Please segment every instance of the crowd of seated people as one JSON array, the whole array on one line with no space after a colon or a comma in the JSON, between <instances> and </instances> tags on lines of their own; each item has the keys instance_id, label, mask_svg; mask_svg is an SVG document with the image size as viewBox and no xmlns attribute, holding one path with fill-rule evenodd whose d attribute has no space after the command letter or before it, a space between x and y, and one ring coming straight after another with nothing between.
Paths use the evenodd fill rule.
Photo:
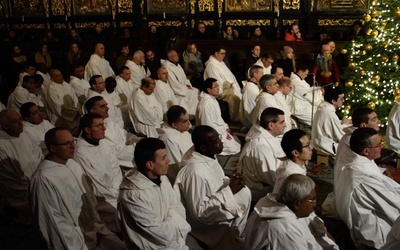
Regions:
<instances>
[{"instance_id":1,"label":"crowd of seated people","mask_svg":"<svg viewBox=\"0 0 400 250\"><path fill-rule=\"evenodd\" d=\"M108 48L100 41L107 38L99 25L93 33L93 55L85 56L76 43L81 39L76 31L70 33L71 47L65 57L68 67L57 68L47 59L46 43L41 47L36 64L28 62L19 49L15 49L11 63L21 63L24 69L17 72L12 93L0 108L0 187L1 205L13 211L11 216L16 222L36 225L50 249L216 249L302 249L302 245L314 249L339 249L338 245L329 237L322 219L313 212L316 202L315 183L304 176L314 148L329 154L332 159L335 182L332 209L350 230L350 235L357 247L379 248L399 244L394 236L386 238L400 213L400 185L384 175L374 162L381 154L382 144L377 132L380 126L374 111L356 111L352 121L337 118L335 112L345 101L343 93L332 87L338 79L331 79L325 86L311 87L305 79L312 68L294 57L292 47L281 47L284 58L279 60L273 56L280 51L267 51L259 45L252 47L246 70L248 77L239 80L224 59L229 52L224 46L216 46L205 64L194 40L188 43L185 50L165 49L152 26L152 42L146 50L123 44L117 70L104 56ZM332 70L328 66L335 43L330 40L322 49L314 65L327 75ZM237 167L228 177L218 161L231 156L239 158ZM246 133L245 144L240 143L231 122L239 123L240 132ZM286 37L299 41L303 37L293 24ZM194 38L200 40L208 36L201 22ZM392 112L392 124L398 124L396 112L400 112L397 103ZM253 33L255 41L263 39L259 26ZM389 130L389 139L400 141L394 130ZM124 39L129 39L129 30L123 33ZM53 35L47 34L47 43Z\"/></svg>"}]
</instances>

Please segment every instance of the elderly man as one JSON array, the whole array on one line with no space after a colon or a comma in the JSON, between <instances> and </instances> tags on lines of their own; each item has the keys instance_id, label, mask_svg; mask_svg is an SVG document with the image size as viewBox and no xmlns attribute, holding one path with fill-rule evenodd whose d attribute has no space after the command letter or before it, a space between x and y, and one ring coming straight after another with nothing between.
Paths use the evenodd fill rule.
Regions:
<instances>
[{"instance_id":1,"label":"elderly man","mask_svg":"<svg viewBox=\"0 0 400 250\"><path fill-rule=\"evenodd\" d=\"M118 226L116 226L116 214L118 191L119 186L122 180L122 174L114 147L110 147L103 139L105 138L105 126L103 117L95 112L82 116L80 124L81 132L81 136L78 140L75 153L74 160L78 162L82 167L86 176L90 181L91 188L93 191L98 201L98 210L104 222L106 222L109 229L115 232L119 231Z\"/></svg>"},{"instance_id":2,"label":"elderly man","mask_svg":"<svg viewBox=\"0 0 400 250\"><path fill-rule=\"evenodd\" d=\"M43 118L43 113L40 109L36 104L31 102L27 102L21 106L20 113L23 120L24 132L26 132L37 145L41 147L43 154L46 155L47 153L47 149L44 142L45 133L49 130L54 127L51 123Z\"/></svg>"},{"instance_id":3,"label":"elderly man","mask_svg":"<svg viewBox=\"0 0 400 250\"><path fill-rule=\"evenodd\" d=\"M190 225L186 222L185 209L175 195L171 185L166 176L168 169L169 160L166 152L165 145L162 141L156 138L145 138L138 143L136 148L134 157L137 168L132 170L126 174L120 187L120 191L118 201L118 213L123 235L129 249L190 249L185 245L186 237L190 230Z\"/></svg>"},{"instance_id":4,"label":"elderly man","mask_svg":"<svg viewBox=\"0 0 400 250\"><path fill-rule=\"evenodd\" d=\"M352 160L345 164L335 166L334 185L335 198L337 211L350 230L351 237L356 245L361 249L367 247L377 249L381 248L385 243L387 234L398 217L400 212L400 188L399 184L383 174L381 170L373 160L380 157L382 144L379 134L374 128L359 128L354 131L350 139L350 147L353 153Z\"/></svg>"},{"instance_id":5,"label":"elderly man","mask_svg":"<svg viewBox=\"0 0 400 250\"><path fill-rule=\"evenodd\" d=\"M94 96L88 100L85 104L85 108L88 113L96 113L101 115L105 122L105 138L104 142L111 147L115 149L118 159L120 166L131 168L133 167L133 154L135 146L135 142L139 141L141 139L134 135L119 127L119 126L114 120L109 118L108 111L109 111L108 104L104 98L100 96Z\"/></svg>"},{"instance_id":6,"label":"elderly man","mask_svg":"<svg viewBox=\"0 0 400 250\"><path fill-rule=\"evenodd\" d=\"M125 66L129 68L131 72L131 79L133 86L133 90L134 90L138 89L141 85L141 80L146 77L149 77L151 73L148 69L144 67L145 60L145 56L143 52L144 51L138 50L136 51L135 51L133 55L132 60L127 60Z\"/></svg>"},{"instance_id":7,"label":"elderly man","mask_svg":"<svg viewBox=\"0 0 400 250\"><path fill-rule=\"evenodd\" d=\"M41 100L41 96L37 93L35 79L31 76L27 75L23 77L23 81L22 85L17 86L13 92L9 96L7 105L9 109L13 109L14 110L19 111L21 105L27 102L33 102L37 105L41 107L45 107L42 101Z\"/></svg>"},{"instance_id":8,"label":"elderly man","mask_svg":"<svg viewBox=\"0 0 400 250\"><path fill-rule=\"evenodd\" d=\"M28 195L29 182L33 173L42 159L43 157L42 152L39 146L37 146L27 133L23 132L23 125L20 114L14 110L5 109L0 112L0 192L2 206L3 205L11 207L17 211L18 215L17 221L23 223L29 223L30 219Z\"/></svg>"},{"instance_id":9,"label":"elderly man","mask_svg":"<svg viewBox=\"0 0 400 250\"><path fill-rule=\"evenodd\" d=\"M91 55L90 59L86 65L85 70L85 80L89 81L92 76L96 75L100 75L106 78L111 76L115 76L115 74L109 63L104 57L105 52L105 48L103 44L101 43L96 43L95 45L95 49L94 54Z\"/></svg>"},{"instance_id":10,"label":"elderly man","mask_svg":"<svg viewBox=\"0 0 400 250\"><path fill-rule=\"evenodd\" d=\"M162 106L157 100L154 94L155 84L154 79L147 77L141 80L141 87L135 90L133 94L132 100L129 107L130 111L130 116L134 127L136 132L141 133L149 137L158 138L157 128L160 128L163 119Z\"/></svg>"},{"instance_id":11,"label":"elderly man","mask_svg":"<svg viewBox=\"0 0 400 250\"><path fill-rule=\"evenodd\" d=\"M74 76L70 76L70 82L69 82L75 92L76 95L81 106L83 105L86 100L88 92L90 88L90 85L88 81L84 79L84 66L80 65L76 65L74 68Z\"/></svg>"},{"instance_id":12,"label":"elderly man","mask_svg":"<svg viewBox=\"0 0 400 250\"><path fill-rule=\"evenodd\" d=\"M168 72L166 68L164 67L160 67L157 71L158 79L156 82L156 87L154 93L156 98L161 105L163 111L163 115L165 115L170 107L174 105L178 105L178 100L177 100L171 87L168 82Z\"/></svg>"},{"instance_id":13,"label":"elderly man","mask_svg":"<svg viewBox=\"0 0 400 250\"><path fill-rule=\"evenodd\" d=\"M253 125L252 120L252 112L256 104L256 99L260 92L260 88L259 83L260 80L263 75L263 70L261 66L255 65L249 69L249 75L250 77L248 81L243 81L243 88L242 92L243 94L242 99L240 103L240 107L239 111L241 124L242 123L245 127L249 128Z\"/></svg>"},{"instance_id":14,"label":"elderly man","mask_svg":"<svg viewBox=\"0 0 400 250\"><path fill-rule=\"evenodd\" d=\"M239 85L234 74L230 70L223 61L226 55L226 49L221 46L216 46L213 54L209 58L209 60L205 63L206 67L204 73L204 79L211 78L215 78L219 86L219 93L224 101L228 102L229 108L229 112L231 120L235 121L239 121L239 105L242 98L241 90Z\"/></svg>"},{"instance_id":15,"label":"elderly man","mask_svg":"<svg viewBox=\"0 0 400 250\"><path fill-rule=\"evenodd\" d=\"M51 81L47 94L47 107L49 110L50 118L50 122L57 127L63 127L69 130L73 135L77 136L79 132L78 126L79 124L80 115L78 107L79 106L79 102L73 89L70 84L66 83L63 78L61 71L54 69L50 71Z\"/></svg>"},{"instance_id":16,"label":"elderly man","mask_svg":"<svg viewBox=\"0 0 400 250\"><path fill-rule=\"evenodd\" d=\"M191 126L189 119L189 114L184 108L180 106L175 105L170 107L166 114L167 118L167 122L162 128L162 133L159 138L165 143L167 155L170 160L170 165L168 171L168 176L171 181L174 181L178 172L180 169L180 164L182 160L184 155L193 145L190 134L188 131Z\"/></svg>"},{"instance_id":17,"label":"elderly man","mask_svg":"<svg viewBox=\"0 0 400 250\"><path fill-rule=\"evenodd\" d=\"M224 150L220 136L216 130L208 126L197 126L192 133L192 140L194 144L194 151L191 156L183 163L183 167L179 172L175 182L174 188L186 209L187 219L192 228L191 235L203 243L209 248L214 249L243 249L240 236L246 224L250 206L251 198L250 190L245 186L241 175L235 173L230 178L225 176L223 170L215 156Z\"/></svg>"},{"instance_id":18,"label":"elderly man","mask_svg":"<svg viewBox=\"0 0 400 250\"><path fill-rule=\"evenodd\" d=\"M315 183L309 177L298 174L295 174L288 177L283 184L281 190L276 194L269 194L260 200L256 205L248 221L244 232L245 244L245 249L323 249L316 241L306 224L298 218L303 218L309 216L313 211L316 204L316 200Z\"/></svg>"},{"instance_id":19,"label":"elderly man","mask_svg":"<svg viewBox=\"0 0 400 250\"><path fill-rule=\"evenodd\" d=\"M323 152L330 155L331 157L335 158L337 150L338 144L344 133L343 129L348 126L350 120L346 119L340 120L336 114L336 110L342 106L344 102L344 95L342 91L338 88L327 88L324 97L324 101L319 105L314 117L314 121L312 125L312 143L315 149Z\"/></svg>"},{"instance_id":20,"label":"elderly man","mask_svg":"<svg viewBox=\"0 0 400 250\"><path fill-rule=\"evenodd\" d=\"M168 81L174 93L179 105L185 108L191 115L195 115L198 102L198 97L199 93L198 89L192 87L191 83L186 77L186 75L183 69L179 63L179 54L174 50L172 50L167 53L168 59L163 66L167 69L168 73Z\"/></svg>"},{"instance_id":21,"label":"elderly man","mask_svg":"<svg viewBox=\"0 0 400 250\"><path fill-rule=\"evenodd\" d=\"M293 87L292 82L289 77L281 77L279 81L278 79L278 83L279 87L278 90L274 96L280 110L281 109L285 114L285 119L286 125L285 132L286 132L292 129L291 120L291 109L286 100L286 97L290 94ZM282 70L282 74L283 76L283 72Z\"/></svg>"},{"instance_id":22,"label":"elderly man","mask_svg":"<svg viewBox=\"0 0 400 250\"><path fill-rule=\"evenodd\" d=\"M272 191L275 183L275 173L285 155L279 144L278 136L283 134L286 126L284 112L279 109L270 107L265 109L261 114L259 124L254 124L251 128L246 137L246 143L241 153L239 161L239 167L240 171L243 175L246 184L250 189L252 193L252 200L257 201L268 193Z\"/></svg>"},{"instance_id":23,"label":"elderly man","mask_svg":"<svg viewBox=\"0 0 400 250\"><path fill-rule=\"evenodd\" d=\"M261 91L259 95L257 96L256 100L256 104L253 110L252 115L252 123L253 125L259 123L261 114L266 108L271 107L277 108L279 107L274 96L277 92L279 87L278 83L273 75L263 75L260 80L260 85Z\"/></svg>"},{"instance_id":24,"label":"elderly man","mask_svg":"<svg viewBox=\"0 0 400 250\"><path fill-rule=\"evenodd\" d=\"M75 140L67 129L59 128L53 128L46 133L45 140L49 153L48 157L40 163L32 178L30 188L30 199L34 216L38 223L39 228L50 250L52 249L126 249L124 243L114 234L107 229L101 220L97 211L97 204L95 196L88 186L87 180L80 166L71 158L74 156Z\"/></svg>"}]
</instances>

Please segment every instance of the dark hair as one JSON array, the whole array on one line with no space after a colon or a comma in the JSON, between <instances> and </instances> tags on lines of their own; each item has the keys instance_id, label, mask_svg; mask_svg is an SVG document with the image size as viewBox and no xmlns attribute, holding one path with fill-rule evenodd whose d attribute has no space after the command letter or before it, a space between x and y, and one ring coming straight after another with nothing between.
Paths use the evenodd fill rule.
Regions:
<instances>
[{"instance_id":1,"label":"dark hair","mask_svg":"<svg viewBox=\"0 0 400 250\"><path fill-rule=\"evenodd\" d=\"M25 75L23 78L23 82L22 80L23 84L29 82L29 80L33 79L31 78L33 77L29 75Z\"/></svg>"},{"instance_id":2,"label":"dark hair","mask_svg":"<svg viewBox=\"0 0 400 250\"><path fill-rule=\"evenodd\" d=\"M112 93L115 89L115 88L117 85L117 83L115 78L110 76L111 77L106 78L105 81L105 86L106 90L108 93Z\"/></svg>"},{"instance_id":3,"label":"dark hair","mask_svg":"<svg viewBox=\"0 0 400 250\"><path fill-rule=\"evenodd\" d=\"M218 81L214 78L207 78L204 82L200 87L202 89L199 89L205 93L208 93L207 89L210 88L214 87L213 86L213 83Z\"/></svg>"},{"instance_id":4,"label":"dark hair","mask_svg":"<svg viewBox=\"0 0 400 250\"><path fill-rule=\"evenodd\" d=\"M361 154L362 150L366 148L371 147L371 137L379 133L375 129L371 128L357 128L352 134L350 140L350 147L352 151L358 154Z\"/></svg>"},{"instance_id":5,"label":"dark hair","mask_svg":"<svg viewBox=\"0 0 400 250\"><path fill-rule=\"evenodd\" d=\"M41 75L37 74L35 74L32 76L32 80L33 78L35 82L39 82L43 83L44 79Z\"/></svg>"},{"instance_id":6,"label":"dark hair","mask_svg":"<svg viewBox=\"0 0 400 250\"><path fill-rule=\"evenodd\" d=\"M297 71L296 72L300 71L304 71L309 70L309 68L306 64L302 63L296 66Z\"/></svg>"},{"instance_id":7,"label":"dark hair","mask_svg":"<svg viewBox=\"0 0 400 250\"><path fill-rule=\"evenodd\" d=\"M343 94L343 92L340 88L336 87L335 88L331 87L327 87L325 91L324 98L325 101L331 103L332 105L332 100L338 101L339 95Z\"/></svg>"},{"instance_id":8,"label":"dark hair","mask_svg":"<svg viewBox=\"0 0 400 250\"><path fill-rule=\"evenodd\" d=\"M249 78L253 77L256 72L261 69L262 69L264 68L258 65L254 65L250 67L249 72Z\"/></svg>"},{"instance_id":9,"label":"dark hair","mask_svg":"<svg viewBox=\"0 0 400 250\"><path fill-rule=\"evenodd\" d=\"M269 108L264 109L260 116L260 126L266 129L268 125L270 122L275 123L279 120L278 119L279 115L284 115L284 112L281 110L277 108L271 107L267 107Z\"/></svg>"},{"instance_id":10,"label":"dark hair","mask_svg":"<svg viewBox=\"0 0 400 250\"><path fill-rule=\"evenodd\" d=\"M121 73L125 70L131 70L126 66L122 66L119 70L119 74L123 74Z\"/></svg>"},{"instance_id":11,"label":"dark hair","mask_svg":"<svg viewBox=\"0 0 400 250\"><path fill-rule=\"evenodd\" d=\"M95 119L103 119L103 118L100 114L94 113L90 113L83 115L80 120L79 128L82 133L84 133L84 128L88 128L92 127L94 118Z\"/></svg>"},{"instance_id":12,"label":"dark hair","mask_svg":"<svg viewBox=\"0 0 400 250\"><path fill-rule=\"evenodd\" d=\"M168 110L166 114L167 118L167 123L170 125L179 121L181 115L185 115L187 112L184 108L178 105L172 105Z\"/></svg>"},{"instance_id":13,"label":"dark hair","mask_svg":"<svg viewBox=\"0 0 400 250\"><path fill-rule=\"evenodd\" d=\"M22 104L20 108L20 114L23 120L27 120L25 118L30 116L30 112L29 110L32 106L36 106L36 104L32 102L27 102L23 104Z\"/></svg>"},{"instance_id":14,"label":"dark hair","mask_svg":"<svg viewBox=\"0 0 400 250\"><path fill-rule=\"evenodd\" d=\"M146 77L142 79L141 82L141 87L149 88L151 86L149 85L155 84L154 81L152 82L149 80L153 78L147 77Z\"/></svg>"},{"instance_id":15,"label":"dark hair","mask_svg":"<svg viewBox=\"0 0 400 250\"><path fill-rule=\"evenodd\" d=\"M209 126L205 125L196 126L192 133L192 141L194 145L196 151L199 151L201 146L204 145L208 145L208 137L205 135L211 134L215 129Z\"/></svg>"},{"instance_id":16,"label":"dark hair","mask_svg":"<svg viewBox=\"0 0 400 250\"><path fill-rule=\"evenodd\" d=\"M93 89L93 85L97 84L96 79L101 78L99 77L103 77L100 75L92 75L94 76L90 77L89 83L92 89Z\"/></svg>"},{"instance_id":17,"label":"dark hair","mask_svg":"<svg viewBox=\"0 0 400 250\"><path fill-rule=\"evenodd\" d=\"M90 110L95 106L96 102L97 102L104 99L102 96L93 96L84 103L84 106L86 110L86 112L90 113Z\"/></svg>"},{"instance_id":18,"label":"dark hair","mask_svg":"<svg viewBox=\"0 0 400 250\"><path fill-rule=\"evenodd\" d=\"M155 161L155 153L156 151L161 149L165 149L165 145L164 142L157 138L144 138L137 143L135 147L134 154L134 161L138 170L139 171L143 173L146 169L146 162L149 161Z\"/></svg>"},{"instance_id":19,"label":"dark hair","mask_svg":"<svg viewBox=\"0 0 400 250\"><path fill-rule=\"evenodd\" d=\"M303 130L297 129L293 129L288 131L284 134L281 142L281 146L286 155L286 156L291 160L295 159L292 153L293 150L298 150L301 154L302 150L302 145L300 141L301 138L308 135Z\"/></svg>"},{"instance_id":20,"label":"dark hair","mask_svg":"<svg viewBox=\"0 0 400 250\"><path fill-rule=\"evenodd\" d=\"M54 145L57 144L57 139L56 135L58 131L70 131L62 127L55 127L53 128L52 128L45 133L44 141L47 148L48 150L50 146L50 145Z\"/></svg>"},{"instance_id":21,"label":"dark hair","mask_svg":"<svg viewBox=\"0 0 400 250\"><path fill-rule=\"evenodd\" d=\"M355 109L352 115L352 120L353 126L359 128L362 122L363 123L368 123L369 119L368 115L369 115L375 111L371 109L366 107L362 107L360 108Z\"/></svg>"},{"instance_id":22,"label":"dark hair","mask_svg":"<svg viewBox=\"0 0 400 250\"><path fill-rule=\"evenodd\" d=\"M263 92L267 92L266 87L270 85L270 81L273 79L275 79L275 76L270 74L266 74L262 76L259 81L260 88L261 88Z\"/></svg>"},{"instance_id":23,"label":"dark hair","mask_svg":"<svg viewBox=\"0 0 400 250\"><path fill-rule=\"evenodd\" d=\"M268 59L269 58L274 59L272 55L269 53L264 53L261 55L261 59Z\"/></svg>"},{"instance_id":24,"label":"dark hair","mask_svg":"<svg viewBox=\"0 0 400 250\"><path fill-rule=\"evenodd\" d=\"M213 54L221 52L219 51L221 50L225 50L226 52L226 48L222 45L217 45L214 47Z\"/></svg>"}]
</instances>

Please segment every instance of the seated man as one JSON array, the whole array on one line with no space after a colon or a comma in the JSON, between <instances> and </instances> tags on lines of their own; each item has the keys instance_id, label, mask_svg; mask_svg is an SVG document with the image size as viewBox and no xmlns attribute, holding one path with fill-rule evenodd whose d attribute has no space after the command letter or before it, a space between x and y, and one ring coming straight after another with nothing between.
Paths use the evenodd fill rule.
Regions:
<instances>
[{"instance_id":1,"label":"seated man","mask_svg":"<svg viewBox=\"0 0 400 250\"><path fill-rule=\"evenodd\" d=\"M178 101L169 83L168 82L168 72L166 68L165 67L161 67L157 70L158 80L156 80L156 87L154 93L155 96L158 101L161 105L163 110L163 115L165 116L169 108L174 105L178 105Z\"/></svg>"},{"instance_id":2,"label":"seated man","mask_svg":"<svg viewBox=\"0 0 400 250\"><path fill-rule=\"evenodd\" d=\"M33 76L25 75L23 79L22 85L18 85L13 92L9 96L7 105L9 109L11 109L15 110L19 113L20 108L24 103L28 102L32 102L41 107L45 107L42 101L41 100L41 96L37 93L36 89L35 80Z\"/></svg>"},{"instance_id":3,"label":"seated man","mask_svg":"<svg viewBox=\"0 0 400 250\"><path fill-rule=\"evenodd\" d=\"M351 161L345 165L339 166L335 166L334 187L336 207L339 214L348 227L352 238L357 247L367 247L377 249L381 248L385 243L387 234L398 217L400 212L400 188L399 184L383 174L374 161L376 159L380 157L382 143L377 131L372 128L359 128L352 133L350 140L350 147L353 153Z\"/></svg>"},{"instance_id":4,"label":"seated man","mask_svg":"<svg viewBox=\"0 0 400 250\"><path fill-rule=\"evenodd\" d=\"M256 65L261 66L263 69L263 75L270 74L271 74L272 64L274 63L274 59L271 54L267 53L265 53L253 64Z\"/></svg>"},{"instance_id":5,"label":"seated man","mask_svg":"<svg viewBox=\"0 0 400 250\"><path fill-rule=\"evenodd\" d=\"M90 85L88 81L84 79L84 66L80 65L76 65L74 68L74 76L70 76L70 80L69 83L72 87L75 92L76 95L81 106L83 105L86 100L88 92L90 88Z\"/></svg>"},{"instance_id":6,"label":"seated man","mask_svg":"<svg viewBox=\"0 0 400 250\"><path fill-rule=\"evenodd\" d=\"M132 122L136 132L141 133L149 137L158 138L157 128L160 128L162 122L163 116L161 104L157 100L154 95L155 83L153 79L148 77L142 79L141 83L141 87L135 90L133 94L132 100L129 107L130 115Z\"/></svg>"},{"instance_id":7,"label":"seated man","mask_svg":"<svg viewBox=\"0 0 400 250\"><path fill-rule=\"evenodd\" d=\"M386 133L386 141L389 148L394 151L398 154L400 154L400 132L399 128L400 120L400 100L396 100L390 112L387 120L388 122Z\"/></svg>"},{"instance_id":8,"label":"seated man","mask_svg":"<svg viewBox=\"0 0 400 250\"><path fill-rule=\"evenodd\" d=\"M170 107L167 113L167 121L162 128L162 133L159 138L165 143L167 155L170 160L170 164L167 175L170 180L173 181L175 180L176 176L180 169L180 164L182 160L183 156L193 145L190 134L188 131L191 126L189 119L189 114L184 108L180 106L175 105Z\"/></svg>"},{"instance_id":9,"label":"seated man","mask_svg":"<svg viewBox=\"0 0 400 250\"><path fill-rule=\"evenodd\" d=\"M23 132L23 125L20 114L14 110L5 109L0 112L0 188L1 204L14 209L17 211L17 222L25 223L29 223L31 219L30 217L28 195L29 182L33 173L36 169L43 157L41 150L29 136L27 133Z\"/></svg>"},{"instance_id":10,"label":"seated man","mask_svg":"<svg viewBox=\"0 0 400 250\"><path fill-rule=\"evenodd\" d=\"M190 230L190 225L186 222L185 215L185 209L177 198L171 185L166 176L168 169L169 160L165 149L165 145L161 140L154 138L145 138L138 143L136 147L134 156L136 167L126 174L120 186L118 202L118 214L123 236L129 249L188 249L185 242L186 237Z\"/></svg>"},{"instance_id":11,"label":"seated man","mask_svg":"<svg viewBox=\"0 0 400 250\"><path fill-rule=\"evenodd\" d=\"M98 201L98 210L103 220L109 229L115 232L120 231L116 223L116 214L118 190L122 180L122 175L115 150L106 143L104 142L105 134L105 129L104 120L102 116L96 113L91 113L83 115L80 122L81 136L77 141L74 160L79 163L82 167L86 177L89 181L90 187L93 191Z\"/></svg>"},{"instance_id":12,"label":"seated man","mask_svg":"<svg viewBox=\"0 0 400 250\"><path fill-rule=\"evenodd\" d=\"M340 120L336 114L336 110L342 106L344 102L344 95L342 91L338 88L327 88L324 97L325 101L322 102L318 107L316 113L315 111L314 120L312 126L312 143L316 150L322 151L324 153L328 154L332 157L335 158L337 150L338 144L344 133L343 129L348 126L350 121L347 119Z\"/></svg>"},{"instance_id":13,"label":"seated man","mask_svg":"<svg viewBox=\"0 0 400 250\"><path fill-rule=\"evenodd\" d=\"M95 196L88 186L81 167L71 158L74 156L75 140L67 129L59 128L53 128L46 133L45 142L49 152L48 157L40 163L32 178L30 188L30 199L33 213L42 234L50 250L52 249L126 249L125 244L114 234L107 229L98 214L96 208L97 204Z\"/></svg>"},{"instance_id":14,"label":"seated man","mask_svg":"<svg viewBox=\"0 0 400 250\"><path fill-rule=\"evenodd\" d=\"M230 155L239 153L241 146L239 140L236 136L232 134L229 128L227 123L222 119L221 110L216 98L219 94L219 86L215 78L207 78L204 82L202 86L203 87L202 91L200 95L200 101L198 105L196 116L196 125L205 125L210 126L216 130L221 137L223 144L223 150L219 155Z\"/></svg>"},{"instance_id":15,"label":"seated man","mask_svg":"<svg viewBox=\"0 0 400 250\"><path fill-rule=\"evenodd\" d=\"M44 142L45 133L50 129L54 127L51 123L43 118L43 113L39 109L37 105L31 102L27 102L21 106L20 113L23 120L24 132L26 132L37 145L41 147L43 153L45 156L48 152Z\"/></svg>"},{"instance_id":16,"label":"seated man","mask_svg":"<svg viewBox=\"0 0 400 250\"><path fill-rule=\"evenodd\" d=\"M243 235L245 239L245 249L323 249L316 241L306 224L298 218L303 218L310 215L316 205L316 199L315 184L309 177L298 174L293 174L288 177L283 184L281 190L276 194L269 194L260 200L256 205L248 221Z\"/></svg>"},{"instance_id":17,"label":"seated man","mask_svg":"<svg viewBox=\"0 0 400 250\"><path fill-rule=\"evenodd\" d=\"M269 107L278 108L278 104L274 96L277 92L279 86L277 81L274 76L275 75L263 75L260 80L260 85L261 91L259 95L257 96L256 100L256 104L253 110L252 117L252 125L256 124L260 122L260 116L263 111L267 108Z\"/></svg>"},{"instance_id":18,"label":"seated man","mask_svg":"<svg viewBox=\"0 0 400 250\"><path fill-rule=\"evenodd\" d=\"M286 100L286 97L290 94L293 87L291 80L287 77L281 77L278 81L278 83L279 87L277 92L274 96L279 108L280 109L285 113L285 117L286 127L284 132L286 132L292 129L291 120L291 109Z\"/></svg>"},{"instance_id":19,"label":"seated man","mask_svg":"<svg viewBox=\"0 0 400 250\"><path fill-rule=\"evenodd\" d=\"M234 174L229 178L225 176L223 170L215 156L224 150L220 136L216 130L208 126L200 126L195 128L192 134L192 140L194 144L194 151L191 156L183 163L183 167L178 174L175 183L174 188L186 209L187 220L193 229L190 234L210 248L213 249L229 250L234 249L243 249L240 236L245 226L250 208L251 196L250 190L244 186L243 180L239 174Z\"/></svg>"},{"instance_id":20,"label":"seated man","mask_svg":"<svg viewBox=\"0 0 400 250\"><path fill-rule=\"evenodd\" d=\"M144 66L145 60L145 56L143 52L144 51L138 50L136 51L135 51L131 60L127 60L125 66L128 67L131 72L131 83L133 86L133 91L137 89L141 86L141 79L145 78L150 76L151 73L150 73L149 69Z\"/></svg>"},{"instance_id":21,"label":"seated man","mask_svg":"<svg viewBox=\"0 0 400 250\"><path fill-rule=\"evenodd\" d=\"M275 183L275 173L285 155L281 148L277 137L283 134L285 127L286 127L284 113L282 110L275 108L266 108L261 114L260 120L259 124L254 124L251 128L246 137L246 143L241 153L239 161L239 169L243 176L247 186L249 187L252 193L252 200L257 201L272 191Z\"/></svg>"},{"instance_id":22,"label":"seated man","mask_svg":"<svg viewBox=\"0 0 400 250\"><path fill-rule=\"evenodd\" d=\"M101 43L96 43L95 46L94 50L94 54L91 55L90 59L86 65L85 68L85 78L88 82L92 76L96 75L100 75L105 78L112 76L116 76L108 61L104 58L105 52L105 48L103 44Z\"/></svg>"}]
</instances>

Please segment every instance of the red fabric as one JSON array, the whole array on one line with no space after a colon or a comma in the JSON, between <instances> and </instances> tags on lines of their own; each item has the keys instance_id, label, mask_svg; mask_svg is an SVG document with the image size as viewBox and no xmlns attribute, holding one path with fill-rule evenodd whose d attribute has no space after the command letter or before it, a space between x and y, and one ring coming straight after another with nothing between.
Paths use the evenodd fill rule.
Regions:
<instances>
[{"instance_id":1,"label":"red fabric","mask_svg":"<svg viewBox=\"0 0 400 250\"><path fill-rule=\"evenodd\" d=\"M331 76L329 78L321 76L321 74L322 70L318 69L317 64L316 62L313 67L312 72L316 77L316 82L321 86L323 86L327 84L332 83L340 82L340 75L339 70L333 58L328 61L328 70L331 72Z\"/></svg>"},{"instance_id":2,"label":"red fabric","mask_svg":"<svg viewBox=\"0 0 400 250\"><path fill-rule=\"evenodd\" d=\"M285 32L287 33L285 33L284 41L303 41L303 40L302 38L298 39L297 37L290 33Z\"/></svg>"}]
</instances>

